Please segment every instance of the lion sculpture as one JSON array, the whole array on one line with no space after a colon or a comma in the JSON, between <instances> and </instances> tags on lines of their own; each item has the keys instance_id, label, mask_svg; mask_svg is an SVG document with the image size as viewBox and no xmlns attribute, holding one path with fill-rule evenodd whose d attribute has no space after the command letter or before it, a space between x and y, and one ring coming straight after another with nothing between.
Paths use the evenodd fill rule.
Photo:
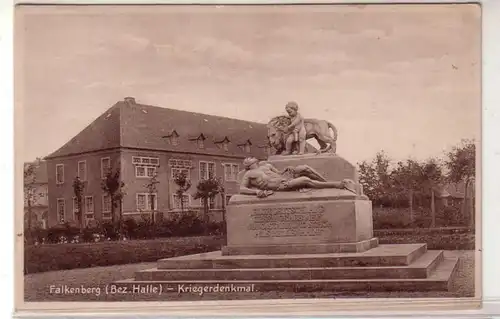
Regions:
<instances>
[{"instance_id":1,"label":"lion sculpture","mask_svg":"<svg viewBox=\"0 0 500 319\"><path fill-rule=\"evenodd\" d=\"M286 116L278 116L271 119L267 125L268 131L268 139L270 144L276 151L277 155L281 154L288 155L298 153L299 147L298 142L294 142L293 134L286 129L291 122L290 118ZM326 120L308 119L304 119L304 124L306 131L306 140L313 138L318 142L320 148L317 152L318 154L328 152L336 153L337 130L335 126ZM333 132L333 137L330 133L330 128Z\"/></svg>"}]
</instances>

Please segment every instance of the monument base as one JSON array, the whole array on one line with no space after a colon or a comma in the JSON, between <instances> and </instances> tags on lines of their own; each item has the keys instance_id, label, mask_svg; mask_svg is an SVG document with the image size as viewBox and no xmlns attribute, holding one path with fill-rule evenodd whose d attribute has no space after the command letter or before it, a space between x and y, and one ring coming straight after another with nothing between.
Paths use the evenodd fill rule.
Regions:
<instances>
[{"instance_id":1,"label":"monument base","mask_svg":"<svg viewBox=\"0 0 500 319\"><path fill-rule=\"evenodd\" d=\"M339 292L372 291L449 291L459 260L455 258L445 258L442 251L428 251L426 244L397 244L395 245L384 245L359 253L260 255L224 255L221 251L183 256L159 260L156 268L135 272L135 278L118 282L119 285L162 284L166 292L178 293L178 288L187 286L206 287L208 293L215 287L242 287L241 289L252 287L251 291L241 290L241 292L287 291L294 292L335 291ZM237 295L238 291L230 291Z\"/></svg>"},{"instance_id":2,"label":"monument base","mask_svg":"<svg viewBox=\"0 0 500 319\"><path fill-rule=\"evenodd\" d=\"M222 255L266 255L289 254L314 254L335 253L362 252L378 246L378 239L372 237L372 239L349 243L333 243L311 244L276 245L243 246L226 246L222 248Z\"/></svg>"}]
</instances>

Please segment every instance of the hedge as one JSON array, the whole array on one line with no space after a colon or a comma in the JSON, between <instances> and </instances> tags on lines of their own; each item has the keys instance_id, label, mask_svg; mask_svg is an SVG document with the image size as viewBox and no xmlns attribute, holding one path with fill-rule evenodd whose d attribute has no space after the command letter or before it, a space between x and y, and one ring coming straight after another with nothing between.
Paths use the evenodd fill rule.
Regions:
<instances>
[{"instance_id":1,"label":"hedge","mask_svg":"<svg viewBox=\"0 0 500 319\"><path fill-rule=\"evenodd\" d=\"M109 241L105 242L87 243L71 244L73 243L61 244L55 244L33 245L25 247L24 255L25 273L33 273L49 271L124 264L157 261L158 259L205 252L220 250L223 240L219 237L185 237L183 238L175 238L148 240Z\"/></svg>"}]
</instances>

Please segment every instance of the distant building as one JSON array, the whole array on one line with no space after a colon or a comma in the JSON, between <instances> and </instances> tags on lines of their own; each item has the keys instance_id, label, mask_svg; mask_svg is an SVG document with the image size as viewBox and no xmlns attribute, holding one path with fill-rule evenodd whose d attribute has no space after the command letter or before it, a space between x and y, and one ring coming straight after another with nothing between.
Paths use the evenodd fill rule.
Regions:
<instances>
[{"instance_id":1,"label":"distant building","mask_svg":"<svg viewBox=\"0 0 500 319\"><path fill-rule=\"evenodd\" d=\"M99 221L111 219L111 209L110 200L101 189L101 181L108 169L119 170L125 186L126 195L123 201L123 216L151 215L151 202L157 212L168 213L180 211L181 203L175 192L177 188L172 178L176 172L185 171L193 185L183 199L185 206L194 209L201 209L201 202L192 198L199 180L214 176L222 178L226 192L226 202L236 191L236 178L238 171L242 169L242 160L250 155L265 160L270 151L267 139L267 125L247 121L164 108L136 103L134 98L129 97L118 102L99 117L62 147L47 157L49 226L67 222L74 222L77 209L72 183L77 175L85 184L83 207L83 220L87 223L93 220ZM145 186L154 174L159 182L156 193L150 196ZM210 205L210 209L215 213L223 208L221 199L218 195Z\"/></svg>"},{"instance_id":2,"label":"distant building","mask_svg":"<svg viewBox=\"0 0 500 319\"><path fill-rule=\"evenodd\" d=\"M35 162L24 163L24 171L31 173L25 174L24 183L25 194L24 201L24 216L25 224L28 225L29 216L28 212L29 210L28 206L30 206L32 217L31 222L31 227L47 228L48 222L48 186L47 165L47 161L33 161ZM31 201L30 205L28 203L28 199ZM27 197L25 193L30 193ZM32 170L28 170L31 166Z\"/></svg>"}]
</instances>

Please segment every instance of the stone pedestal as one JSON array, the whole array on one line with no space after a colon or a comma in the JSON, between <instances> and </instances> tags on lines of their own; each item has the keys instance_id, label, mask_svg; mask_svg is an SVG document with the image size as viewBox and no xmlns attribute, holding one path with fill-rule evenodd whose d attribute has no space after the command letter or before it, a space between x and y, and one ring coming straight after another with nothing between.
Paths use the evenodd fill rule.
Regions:
<instances>
[{"instance_id":1,"label":"stone pedestal","mask_svg":"<svg viewBox=\"0 0 500 319\"><path fill-rule=\"evenodd\" d=\"M347 190L329 189L320 189L302 193L296 192L280 192L262 199L246 195L236 195L232 197L226 211L227 231L227 246L223 248L223 253L228 255L235 254L318 253L351 252L361 252L376 246L376 241L373 237L371 202L363 199Z\"/></svg>"}]
</instances>

